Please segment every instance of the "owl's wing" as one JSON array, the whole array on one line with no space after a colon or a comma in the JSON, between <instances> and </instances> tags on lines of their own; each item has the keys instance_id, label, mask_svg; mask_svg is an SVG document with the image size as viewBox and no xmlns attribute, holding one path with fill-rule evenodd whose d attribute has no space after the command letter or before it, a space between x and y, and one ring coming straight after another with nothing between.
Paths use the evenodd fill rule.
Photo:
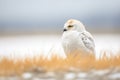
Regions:
<instances>
[{"instance_id":1,"label":"owl's wing","mask_svg":"<svg viewBox=\"0 0 120 80\"><path fill-rule=\"evenodd\" d=\"M91 51L94 52L95 45L94 40L92 36L89 32L85 31L85 32L80 33L80 36L83 43L86 48Z\"/></svg>"}]
</instances>

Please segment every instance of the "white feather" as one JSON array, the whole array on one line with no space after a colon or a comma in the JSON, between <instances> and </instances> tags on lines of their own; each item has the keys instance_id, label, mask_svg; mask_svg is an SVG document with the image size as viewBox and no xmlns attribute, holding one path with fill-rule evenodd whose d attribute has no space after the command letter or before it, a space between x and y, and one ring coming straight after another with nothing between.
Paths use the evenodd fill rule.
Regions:
<instances>
[{"instance_id":1,"label":"white feather","mask_svg":"<svg viewBox=\"0 0 120 80\"><path fill-rule=\"evenodd\" d=\"M71 53L75 51L82 51L86 53L93 53L96 51L94 50L95 48L94 40L91 34L85 30L84 26L80 24L81 23L75 20L71 20L73 21L72 24L71 23L70 24L68 20L67 24L66 22L64 28L68 30L64 32L62 36L62 45L65 53L67 54ZM68 25L74 25L72 29L71 27L70 29L67 27ZM76 25L78 26L75 26Z\"/></svg>"}]
</instances>

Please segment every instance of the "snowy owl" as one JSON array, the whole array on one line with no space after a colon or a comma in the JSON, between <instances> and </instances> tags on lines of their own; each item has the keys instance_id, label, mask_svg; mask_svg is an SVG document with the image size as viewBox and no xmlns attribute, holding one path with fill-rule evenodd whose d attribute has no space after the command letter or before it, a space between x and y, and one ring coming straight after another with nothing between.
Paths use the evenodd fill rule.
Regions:
<instances>
[{"instance_id":1,"label":"snowy owl","mask_svg":"<svg viewBox=\"0 0 120 80\"><path fill-rule=\"evenodd\" d=\"M91 34L87 31L86 30L83 24L79 21L74 19L71 19L67 21L64 25L63 33L62 38L62 44L65 54L71 54L76 51L80 51L86 53L94 53L95 51L95 47L94 40Z\"/></svg>"}]
</instances>

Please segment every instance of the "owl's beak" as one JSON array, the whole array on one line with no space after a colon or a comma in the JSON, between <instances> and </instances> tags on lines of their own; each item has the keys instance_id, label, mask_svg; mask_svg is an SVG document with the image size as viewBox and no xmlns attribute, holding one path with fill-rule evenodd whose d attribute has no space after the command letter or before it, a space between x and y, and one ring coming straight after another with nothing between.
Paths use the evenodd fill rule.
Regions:
<instances>
[{"instance_id":1,"label":"owl's beak","mask_svg":"<svg viewBox=\"0 0 120 80\"><path fill-rule=\"evenodd\" d=\"M63 29L63 32L67 31L67 29Z\"/></svg>"}]
</instances>

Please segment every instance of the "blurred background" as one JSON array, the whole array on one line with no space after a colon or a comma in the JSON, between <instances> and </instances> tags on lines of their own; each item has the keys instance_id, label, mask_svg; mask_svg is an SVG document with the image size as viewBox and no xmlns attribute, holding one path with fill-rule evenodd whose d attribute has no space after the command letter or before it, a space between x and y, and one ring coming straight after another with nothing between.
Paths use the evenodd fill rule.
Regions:
<instances>
[{"instance_id":1,"label":"blurred background","mask_svg":"<svg viewBox=\"0 0 120 80\"><path fill-rule=\"evenodd\" d=\"M18 60L22 61L29 57L36 58L33 56L44 55L48 58L55 55L51 54L54 53L63 57L65 57L65 55L60 42L61 42L61 35L62 37L64 23L69 19L75 19L79 20L85 25L87 30L92 34L95 40L95 48L96 52L95 56L98 58L101 58L101 56L113 57L114 60L113 54L114 55L115 53L115 56L119 54L120 48L120 0L0 0L0 61L5 58L9 59L9 58L14 60L12 61ZM91 70L90 72L86 72L76 71L79 69L75 69L76 72L74 72L74 68L70 67L71 71L67 72L56 73L50 72L51 73L43 72L41 68L36 69L35 70L33 66L33 72L30 71L23 73L23 78L21 78L14 76L14 75L11 69L10 71L12 72L12 76L7 78L1 77L0 75L0 80L37 80L41 79L42 80L72 80L79 79L77 80L83 79L92 80L96 79L109 80L120 80L120 69L119 67L114 70L110 66L110 69L102 70ZM6 64L3 62L3 64L1 64L2 68L0 67L1 71L3 67L6 71L8 70L9 72L9 67L7 67L8 65L13 66L12 65L6 62ZM17 69L18 68L11 67L13 68L10 67L13 71ZM24 64L19 66L23 66L20 70L24 68ZM6 74L4 70L0 72ZM106 55L104 55L104 51L106 51ZM117 61L116 64L119 64L119 61ZM116 60L120 59L118 55L118 59L114 59ZM105 64L107 65L105 60L105 62L102 66ZM25 63L29 63L29 60L28 62ZM33 62L32 65L34 65ZM55 67L57 66L56 64Z\"/></svg>"},{"instance_id":2,"label":"blurred background","mask_svg":"<svg viewBox=\"0 0 120 80\"><path fill-rule=\"evenodd\" d=\"M88 30L93 33L120 33L120 1L118 0L58 0L60 1L52 0L0 0L0 35L8 35L13 34L11 35L22 34L31 34L52 33L61 34L62 32L63 26L66 21L71 18L80 20L87 28L87 30Z\"/></svg>"}]
</instances>

